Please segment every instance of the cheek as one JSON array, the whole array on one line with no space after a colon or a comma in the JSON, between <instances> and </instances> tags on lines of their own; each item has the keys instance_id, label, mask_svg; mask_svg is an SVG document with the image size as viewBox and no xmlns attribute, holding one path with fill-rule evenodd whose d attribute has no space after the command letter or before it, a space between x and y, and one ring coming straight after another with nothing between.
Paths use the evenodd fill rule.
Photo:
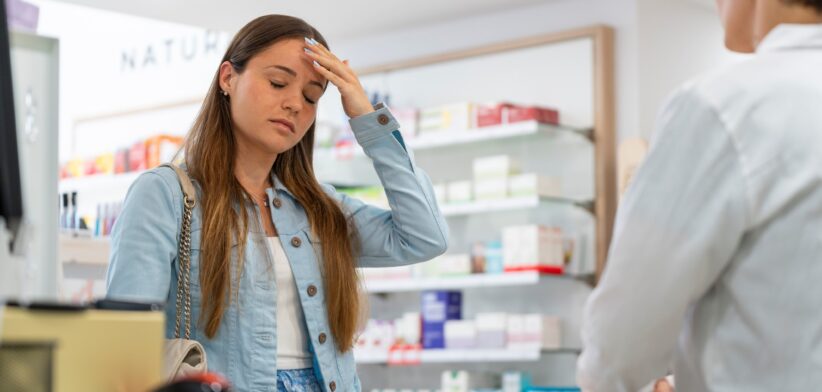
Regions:
<instances>
[{"instance_id":1,"label":"cheek","mask_svg":"<svg viewBox=\"0 0 822 392\"><path fill-rule=\"evenodd\" d=\"M315 121L316 109L310 108L305 108L309 110L304 110L300 115L299 121L301 125L299 135L301 139L310 127Z\"/></svg>"}]
</instances>

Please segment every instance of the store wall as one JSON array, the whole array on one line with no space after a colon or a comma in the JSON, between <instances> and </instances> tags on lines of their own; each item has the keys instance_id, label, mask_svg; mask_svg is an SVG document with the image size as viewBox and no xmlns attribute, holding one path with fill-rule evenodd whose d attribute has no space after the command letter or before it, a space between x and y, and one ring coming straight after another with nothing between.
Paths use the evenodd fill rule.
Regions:
<instances>
[{"instance_id":1,"label":"store wall","mask_svg":"<svg viewBox=\"0 0 822 392\"><path fill-rule=\"evenodd\" d=\"M350 59L354 67L363 67L470 48L598 24L606 24L616 29L616 82L617 128L620 135L635 135L638 129L638 72L636 14L636 0L557 0L536 6L519 8L487 15L474 16L448 22L389 32L381 35L335 43L332 36L330 44L343 56Z\"/></svg>"},{"instance_id":2,"label":"store wall","mask_svg":"<svg viewBox=\"0 0 822 392\"><path fill-rule=\"evenodd\" d=\"M121 145L127 145L148 134L183 132L190 122L174 123L169 130L158 123L154 129L145 129L122 136L127 131L115 126L107 132L97 132L88 137L77 131L78 123L104 115L199 99L204 94L231 37L227 33L170 23L49 0L31 1L41 7L38 34L58 38L60 42L60 144L59 153L61 162L77 156L86 157L103 151L89 150L91 139L96 147L110 150Z\"/></svg>"},{"instance_id":3,"label":"store wall","mask_svg":"<svg viewBox=\"0 0 822 392\"><path fill-rule=\"evenodd\" d=\"M655 118L671 92L683 83L710 69L744 59L745 56L733 54L724 47L724 35L718 15L713 6L704 1L684 0L638 0L638 15L637 19L640 75L637 85L639 114L638 131L647 138L653 131Z\"/></svg>"},{"instance_id":4,"label":"store wall","mask_svg":"<svg viewBox=\"0 0 822 392\"><path fill-rule=\"evenodd\" d=\"M536 6L520 8L488 15L474 16L448 22L389 32L381 35L339 42L330 41L335 50L352 61L352 65L363 67L508 41L597 24L609 25L615 29L615 60L617 131L620 140L633 137L650 137L658 110L668 95L680 84L713 67L739 60L740 56L731 55L723 46L723 32L715 10L704 1L682 0L557 0Z\"/></svg>"}]
</instances>

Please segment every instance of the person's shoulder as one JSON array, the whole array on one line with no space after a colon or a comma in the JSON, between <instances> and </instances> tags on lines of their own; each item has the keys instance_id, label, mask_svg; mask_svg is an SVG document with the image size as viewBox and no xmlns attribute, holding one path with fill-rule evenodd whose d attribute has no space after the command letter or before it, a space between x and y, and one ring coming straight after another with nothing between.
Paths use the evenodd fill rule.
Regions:
<instances>
[{"instance_id":1,"label":"person's shoulder","mask_svg":"<svg viewBox=\"0 0 822 392\"><path fill-rule=\"evenodd\" d=\"M685 84L686 88L691 90L691 94L699 97L732 122L747 114L753 108L768 109L767 102L795 98L811 90L819 90L819 83L812 83L816 77L815 72L808 72L803 64L791 60L787 55L770 55L766 53L729 63L702 74ZM820 91L811 91L814 95L818 95Z\"/></svg>"},{"instance_id":2,"label":"person's shoulder","mask_svg":"<svg viewBox=\"0 0 822 392\"><path fill-rule=\"evenodd\" d=\"M177 199L181 197L182 190L181 190L174 170L165 166L160 166L141 173L135 180L131 186L130 193L153 195L156 197L161 195L173 199Z\"/></svg>"}]
</instances>

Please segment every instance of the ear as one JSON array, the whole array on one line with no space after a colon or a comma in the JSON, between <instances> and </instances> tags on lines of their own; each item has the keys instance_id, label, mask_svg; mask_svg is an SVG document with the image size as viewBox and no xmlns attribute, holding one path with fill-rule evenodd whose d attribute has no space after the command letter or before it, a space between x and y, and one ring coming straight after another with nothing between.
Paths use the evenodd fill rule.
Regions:
<instances>
[{"instance_id":1,"label":"ear","mask_svg":"<svg viewBox=\"0 0 822 392\"><path fill-rule=\"evenodd\" d=\"M219 71L219 84L222 91L225 91L231 94L236 74L232 64L228 61L224 61L220 66Z\"/></svg>"}]
</instances>

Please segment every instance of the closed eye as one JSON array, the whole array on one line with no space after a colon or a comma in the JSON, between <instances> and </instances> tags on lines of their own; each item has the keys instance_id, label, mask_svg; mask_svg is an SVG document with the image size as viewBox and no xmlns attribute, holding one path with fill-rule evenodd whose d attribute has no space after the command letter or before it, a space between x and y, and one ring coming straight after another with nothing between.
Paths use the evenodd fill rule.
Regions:
<instances>
[{"instance_id":1,"label":"closed eye","mask_svg":"<svg viewBox=\"0 0 822 392\"><path fill-rule=\"evenodd\" d=\"M270 81L271 86L276 89L281 89L286 87L286 84L278 83L279 82ZM309 104L314 105L316 104L316 100L313 100L308 97L304 95L304 98Z\"/></svg>"}]
</instances>

